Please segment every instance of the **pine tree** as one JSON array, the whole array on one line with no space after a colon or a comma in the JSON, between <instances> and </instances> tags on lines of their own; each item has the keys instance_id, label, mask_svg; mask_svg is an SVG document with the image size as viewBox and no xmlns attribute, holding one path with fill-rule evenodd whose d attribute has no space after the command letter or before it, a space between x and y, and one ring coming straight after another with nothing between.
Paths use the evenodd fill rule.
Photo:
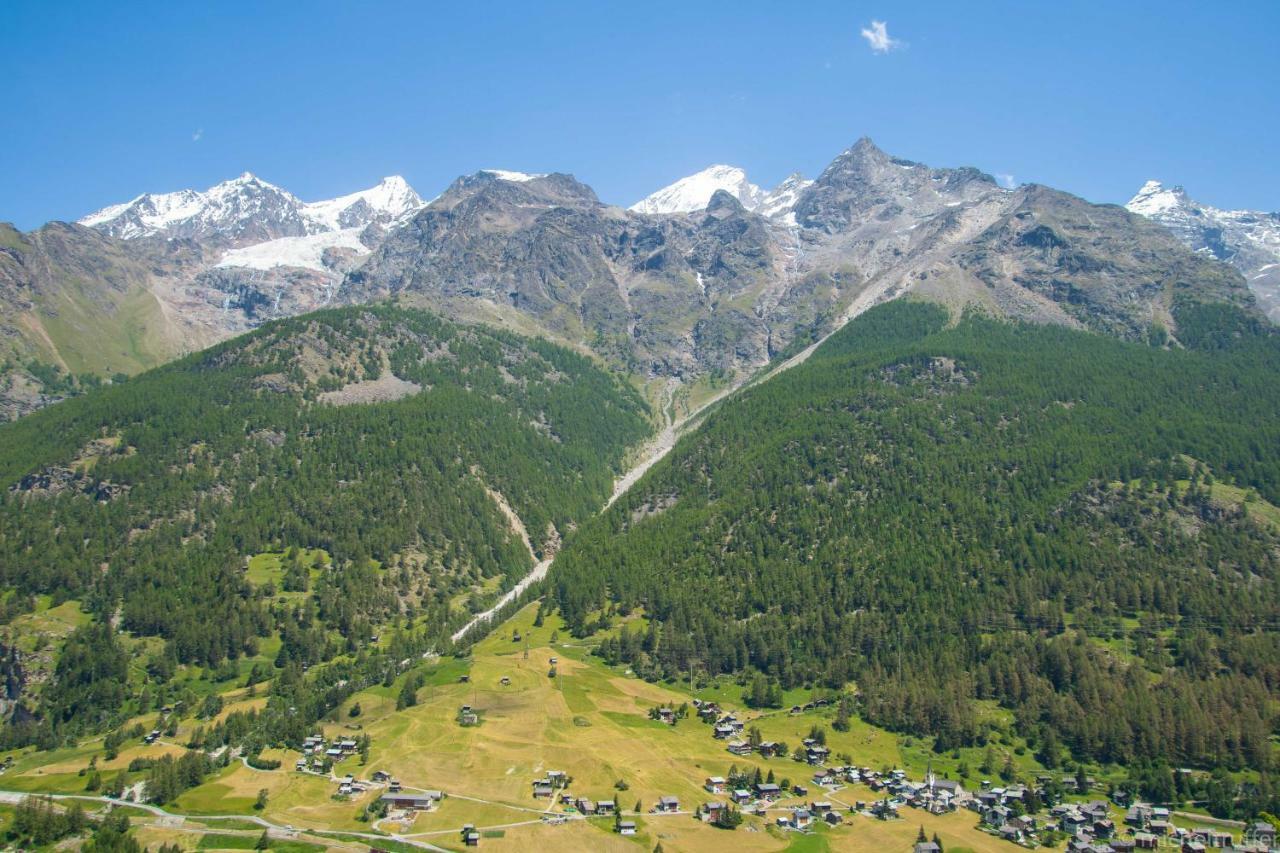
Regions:
<instances>
[{"instance_id":1,"label":"pine tree","mask_svg":"<svg viewBox=\"0 0 1280 853\"><path fill-rule=\"evenodd\" d=\"M405 681L398 696L396 706L397 710L402 710L406 708L416 706L417 702L417 686L416 681L411 674Z\"/></svg>"},{"instance_id":2,"label":"pine tree","mask_svg":"<svg viewBox=\"0 0 1280 853\"><path fill-rule=\"evenodd\" d=\"M837 713L835 719L832 724L833 729L840 732L846 732L850 730L850 718L852 710L850 698L846 695L841 696L837 709Z\"/></svg>"},{"instance_id":3,"label":"pine tree","mask_svg":"<svg viewBox=\"0 0 1280 853\"><path fill-rule=\"evenodd\" d=\"M983 760L979 767L980 773L989 774L994 771L995 763L995 753L993 747L988 744L984 753Z\"/></svg>"}]
</instances>

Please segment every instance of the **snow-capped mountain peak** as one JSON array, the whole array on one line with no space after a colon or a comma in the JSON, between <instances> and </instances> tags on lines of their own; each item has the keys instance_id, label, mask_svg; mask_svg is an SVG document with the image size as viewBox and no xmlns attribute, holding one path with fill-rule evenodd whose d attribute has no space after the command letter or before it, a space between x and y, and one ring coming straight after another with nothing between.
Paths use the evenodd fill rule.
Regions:
<instances>
[{"instance_id":1,"label":"snow-capped mountain peak","mask_svg":"<svg viewBox=\"0 0 1280 853\"><path fill-rule=\"evenodd\" d=\"M327 231L366 225L373 221L396 221L422 207L424 202L401 176L388 176L374 187L332 199L305 204L302 208L302 215Z\"/></svg>"},{"instance_id":2,"label":"snow-capped mountain peak","mask_svg":"<svg viewBox=\"0 0 1280 853\"><path fill-rule=\"evenodd\" d=\"M1168 189L1160 182L1149 179L1126 205L1127 209L1161 224L1193 250L1206 253L1233 266L1243 274L1260 305L1272 319L1280 321L1280 213L1239 210L1224 210L1201 204L1190 197L1180 185Z\"/></svg>"},{"instance_id":3,"label":"snow-capped mountain peak","mask_svg":"<svg viewBox=\"0 0 1280 853\"><path fill-rule=\"evenodd\" d=\"M762 197L757 212L764 216L772 218L793 218L792 211L801 194L815 182L804 178L798 171L789 176Z\"/></svg>"},{"instance_id":4,"label":"snow-capped mountain peak","mask_svg":"<svg viewBox=\"0 0 1280 853\"><path fill-rule=\"evenodd\" d=\"M260 179L250 171L244 171L238 177L220 183L210 190L211 192L220 189L226 189L235 188L252 185L274 186Z\"/></svg>"},{"instance_id":5,"label":"snow-capped mountain peak","mask_svg":"<svg viewBox=\"0 0 1280 853\"><path fill-rule=\"evenodd\" d=\"M546 177L546 173L527 173L516 171L500 169L484 169L480 170L481 174L489 175L500 180L519 183L527 182L536 179Z\"/></svg>"},{"instance_id":6,"label":"snow-capped mountain peak","mask_svg":"<svg viewBox=\"0 0 1280 853\"><path fill-rule=\"evenodd\" d=\"M1125 205L1130 211L1150 218L1174 209L1187 202L1187 196L1181 185L1170 189L1165 187L1161 182L1154 180L1148 180L1131 200Z\"/></svg>"},{"instance_id":7,"label":"snow-capped mountain peak","mask_svg":"<svg viewBox=\"0 0 1280 853\"><path fill-rule=\"evenodd\" d=\"M738 167L717 164L670 184L631 206L631 210L647 214L662 214L685 213L704 209L717 190L724 190L736 198L748 209L756 209L765 193L760 188L748 180L745 171Z\"/></svg>"},{"instance_id":8,"label":"snow-capped mountain peak","mask_svg":"<svg viewBox=\"0 0 1280 853\"><path fill-rule=\"evenodd\" d=\"M749 181L744 170L738 167L718 164L675 182L631 206L630 210L651 215L686 213L704 210L717 191L724 191L737 199L746 209L767 217L786 221L800 196L813 182L796 173L792 174L773 189L767 191Z\"/></svg>"},{"instance_id":9,"label":"snow-capped mountain peak","mask_svg":"<svg viewBox=\"0 0 1280 853\"><path fill-rule=\"evenodd\" d=\"M388 225L405 217L423 206L423 201L401 176L385 177L377 186L332 199L309 203L247 171L233 179L224 181L202 192L188 189L165 194L144 194L124 204L113 205L80 219L80 223L124 239L156 236L208 240L221 246L246 247L285 237L303 237L378 224Z\"/></svg>"},{"instance_id":10,"label":"snow-capped mountain peak","mask_svg":"<svg viewBox=\"0 0 1280 853\"><path fill-rule=\"evenodd\" d=\"M145 193L125 203L110 206L80 219L80 224L101 228L116 236L128 239L161 230L174 223L198 214L203 207L204 194L191 190L181 190L176 192L159 194Z\"/></svg>"}]
</instances>

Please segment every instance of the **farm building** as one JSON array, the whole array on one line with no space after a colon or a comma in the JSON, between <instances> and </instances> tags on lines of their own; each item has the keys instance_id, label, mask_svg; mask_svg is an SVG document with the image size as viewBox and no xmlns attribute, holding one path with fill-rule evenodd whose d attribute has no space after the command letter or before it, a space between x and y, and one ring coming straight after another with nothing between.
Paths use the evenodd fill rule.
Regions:
<instances>
[{"instance_id":1,"label":"farm building","mask_svg":"<svg viewBox=\"0 0 1280 853\"><path fill-rule=\"evenodd\" d=\"M401 792L384 794L380 797L380 801L387 803L390 808L418 811L425 811L431 809L436 803L444 798L444 793L440 791L427 791L420 793L413 793Z\"/></svg>"}]
</instances>

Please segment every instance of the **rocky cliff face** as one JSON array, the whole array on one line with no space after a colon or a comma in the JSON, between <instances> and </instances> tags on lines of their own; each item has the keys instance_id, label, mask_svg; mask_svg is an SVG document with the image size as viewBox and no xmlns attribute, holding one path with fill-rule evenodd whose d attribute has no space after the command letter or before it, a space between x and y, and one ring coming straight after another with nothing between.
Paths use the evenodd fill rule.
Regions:
<instances>
[{"instance_id":1,"label":"rocky cliff face","mask_svg":"<svg viewBox=\"0 0 1280 853\"><path fill-rule=\"evenodd\" d=\"M777 261L767 225L726 192L717 193L708 209L683 217L650 217L601 204L589 188L567 175L549 175L516 181L483 171L461 179L402 228L396 229L359 269L348 276L340 295L343 300L362 301L394 295L417 297L460 317L535 324L558 338L598 352L651 375L686 375L733 365L739 358L701 344L710 335L757 364L767 359L767 329L749 313L750 295L775 279Z\"/></svg>"},{"instance_id":2,"label":"rocky cliff face","mask_svg":"<svg viewBox=\"0 0 1280 853\"><path fill-rule=\"evenodd\" d=\"M1155 221L1167 229L1184 244L1198 253L1208 255L1233 266L1244 276L1262 308L1273 321L1280 322L1280 213L1239 210L1223 210L1199 203L1190 197L1182 187L1167 188L1157 181L1148 181L1126 205L1127 209Z\"/></svg>"},{"instance_id":3,"label":"rocky cliff face","mask_svg":"<svg viewBox=\"0 0 1280 853\"><path fill-rule=\"evenodd\" d=\"M766 217L782 219L788 223L794 225L794 208L802 193L813 185L814 181L806 179L798 172L790 175L774 188L763 195L755 211Z\"/></svg>"},{"instance_id":4,"label":"rocky cliff face","mask_svg":"<svg viewBox=\"0 0 1280 853\"><path fill-rule=\"evenodd\" d=\"M1243 305L1251 301L1240 277L1228 267L1188 251L1161 229L1119 207L1092 205L1076 197L1041 186L1028 185L1011 194L1009 211L955 255L958 265L984 283L1007 313L1017 316L1025 312L1017 305L1028 296L1083 326L1123 337L1141 338L1153 324L1173 329L1172 309L1176 301L1220 301Z\"/></svg>"},{"instance_id":5,"label":"rocky cliff face","mask_svg":"<svg viewBox=\"0 0 1280 853\"><path fill-rule=\"evenodd\" d=\"M750 192L744 205L739 181L714 191L705 207L694 211L628 212L600 203L589 189L565 174L508 180L488 172L464 178L388 238L344 283L340 299L360 301L396 295L425 302L458 316L536 327L650 376L694 376L751 371L794 344L881 300L912 293L959 308L968 305L1023 319L1083 326L1126 337L1143 337L1154 323L1176 333L1171 308L1180 297L1249 303L1242 280L1227 268L1189 252L1161 230L1115 206L1098 206L1040 186L1004 191L991 177L973 169L937 169L892 157L865 138L837 157L815 182L791 179L786 216L760 216L760 197Z\"/></svg>"},{"instance_id":6,"label":"rocky cliff face","mask_svg":"<svg viewBox=\"0 0 1280 853\"><path fill-rule=\"evenodd\" d=\"M82 226L55 222L27 234L0 224L0 419L11 418L81 389L83 382L117 373L132 373L163 363L189 347L199 347L218 339L218 335L183 334L167 315L163 281L192 260L176 247L169 253L146 250Z\"/></svg>"},{"instance_id":7,"label":"rocky cliff face","mask_svg":"<svg viewBox=\"0 0 1280 853\"><path fill-rule=\"evenodd\" d=\"M916 218L935 215L946 208L970 203L1000 191L992 177L974 169L932 169L924 165L892 157L876 147L870 139L864 138L836 158L810 187L802 193L794 209L797 224L802 228L831 233L846 232L863 224L869 219L887 220L904 213Z\"/></svg>"}]
</instances>

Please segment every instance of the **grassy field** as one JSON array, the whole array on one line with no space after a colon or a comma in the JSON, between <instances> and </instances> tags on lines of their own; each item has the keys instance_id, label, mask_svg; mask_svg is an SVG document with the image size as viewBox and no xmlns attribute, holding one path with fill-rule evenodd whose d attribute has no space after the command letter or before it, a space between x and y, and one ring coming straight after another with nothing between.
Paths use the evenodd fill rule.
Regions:
<instances>
[{"instance_id":1,"label":"grassy field","mask_svg":"<svg viewBox=\"0 0 1280 853\"><path fill-rule=\"evenodd\" d=\"M210 833L200 837L195 849L204 850L255 850L259 837L252 834L238 834ZM286 853L318 853L325 849L324 845L288 840L273 840L269 849Z\"/></svg>"},{"instance_id":2,"label":"grassy field","mask_svg":"<svg viewBox=\"0 0 1280 853\"><path fill-rule=\"evenodd\" d=\"M366 690L347 702L361 704L360 722L374 741L366 767L353 757L334 769L364 777L383 769L409 788L446 790L448 797L435 811L418 815L411 824L384 822L379 828L449 847L458 847L458 828L467 823L502 832L481 842L487 848L518 850L549 843L557 849L648 850L658 843L671 850L717 850L728 844L748 850L821 849L906 849L918 830L919 821L883 822L852 814L846 826L804 838L784 834L754 816L733 835L697 821L690 815L647 815L659 796L676 795L688 810L709 798L700 786L707 775L725 775L734 763L773 769L778 778L808 779L812 769L788 759L734 758L711 735L710 727L690 717L673 727L647 719L647 709L656 705L678 705L690 697L687 687L654 685L607 667L579 644L551 643L551 633L564 630L555 617L535 629L530 606L473 649L469 662L447 659L433 666L413 708L394 710L400 684ZM233 766L219 779L187 793L179 804L193 811L221 809L230 814L248 808L259 787L270 789L267 818L300 826L370 829L355 819L364 799L333 805L333 782L287 771L292 763L285 755L285 769L265 774ZM922 742L907 742L855 719L850 732L831 732L830 713L746 713L768 738L798 744L814 724L826 726L829 746L869 766L909 766L946 763ZM640 803L639 832L633 839L614 835L609 819L548 826L540 820L552 804L531 797L531 782L549 770L562 770L571 778L570 793L594 799L615 799L628 811ZM978 851L1013 850L1012 846L977 830L973 814L961 813L923 821L949 844ZM483 723L464 729L454 721L462 703L483 710ZM723 685L706 691L727 700L738 688ZM556 678L548 677L552 656L558 657ZM343 734L343 727L329 724L330 734ZM968 756L975 768L981 756ZM337 718L347 720L345 705Z\"/></svg>"},{"instance_id":3,"label":"grassy field","mask_svg":"<svg viewBox=\"0 0 1280 853\"><path fill-rule=\"evenodd\" d=\"M238 833L220 832L202 834L187 827L138 826L134 832L137 839L145 847L153 850L163 844L175 844L184 851L207 850L253 850L261 834L261 828ZM365 853L369 848L367 840L354 841L327 840L323 842L273 838L269 849L278 853L319 853L323 851L336 851Z\"/></svg>"},{"instance_id":4,"label":"grassy field","mask_svg":"<svg viewBox=\"0 0 1280 853\"><path fill-rule=\"evenodd\" d=\"M1274 530L1280 531L1280 509L1251 491L1227 484L1215 482L1211 487L1210 494L1214 500L1229 505L1242 506L1251 518L1259 524L1270 527Z\"/></svg>"},{"instance_id":5,"label":"grassy field","mask_svg":"<svg viewBox=\"0 0 1280 853\"><path fill-rule=\"evenodd\" d=\"M270 582L280 591L284 574L285 552L268 552L255 555L248 560L246 575L247 580L256 586L262 586ZM321 569L330 559L327 553L321 549L299 549L299 556L301 564L309 569L309 577L313 582ZM305 597L305 593L290 593L278 592L279 596L285 600Z\"/></svg>"},{"instance_id":6,"label":"grassy field","mask_svg":"<svg viewBox=\"0 0 1280 853\"><path fill-rule=\"evenodd\" d=\"M32 652L37 644L63 638L76 628L86 624L90 621L89 615L84 613L78 601L70 600L54 606L50 596L43 595L36 598L36 607L32 612L15 617L11 624L12 631L17 640L18 647L28 653Z\"/></svg>"},{"instance_id":7,"label":"grassy field","mask_svg":"<svg viewBox=\"0 0 1280 853\"><path fill-rule=\"evenodd\" d=\"M1214 480L1210 487L1210 496L1213 501L1225 507L1242 508L1254 522L1270 528L1274 531L1280 531L1280 508L1269 502L1257 494L1256 490L1247 489ZM1190 480L1177 480L1175 484L1179 496L1184 495L1190 486ZM1189 464L1196 464L1207 469L1204 465L1189 457L1184 457Z\"/></svg>"},{"instance_id":8,"label":"grassy field","mask_svg":"<svg viewBox=\"0 0 1280 853\"><path fill-rule=\"evenodd\" d=\"M275 822L305 827L366 830L368 825L357 820L357 814L377 795L373 792L348 800L334 800L336 785L328 780L314 775L293 772L290 765L275 771L254 770L239 763L234 763L209 781L182 794L175 804L174 810L207 815L242 815L254 813L254 804L260 789L268 791L268 806L261 814Z\"/></svg>"},{"instance_id":9,"label":"grassy field","mask_svg":"<svg viewBox=\"0 0 1280 853\"><path fill-rule=\"evenodd\" d=\"M97 372L105 376L115 372L135 373L157 365L182 349L182 342L174 338L176 331L166 322L160 303L146 287L134 286L125 291L93 289L83 280L71 278L45 299L40 315L45 331L56 346L58 354L69 370L75 373Z\"/></svg>"}]
</instances>

